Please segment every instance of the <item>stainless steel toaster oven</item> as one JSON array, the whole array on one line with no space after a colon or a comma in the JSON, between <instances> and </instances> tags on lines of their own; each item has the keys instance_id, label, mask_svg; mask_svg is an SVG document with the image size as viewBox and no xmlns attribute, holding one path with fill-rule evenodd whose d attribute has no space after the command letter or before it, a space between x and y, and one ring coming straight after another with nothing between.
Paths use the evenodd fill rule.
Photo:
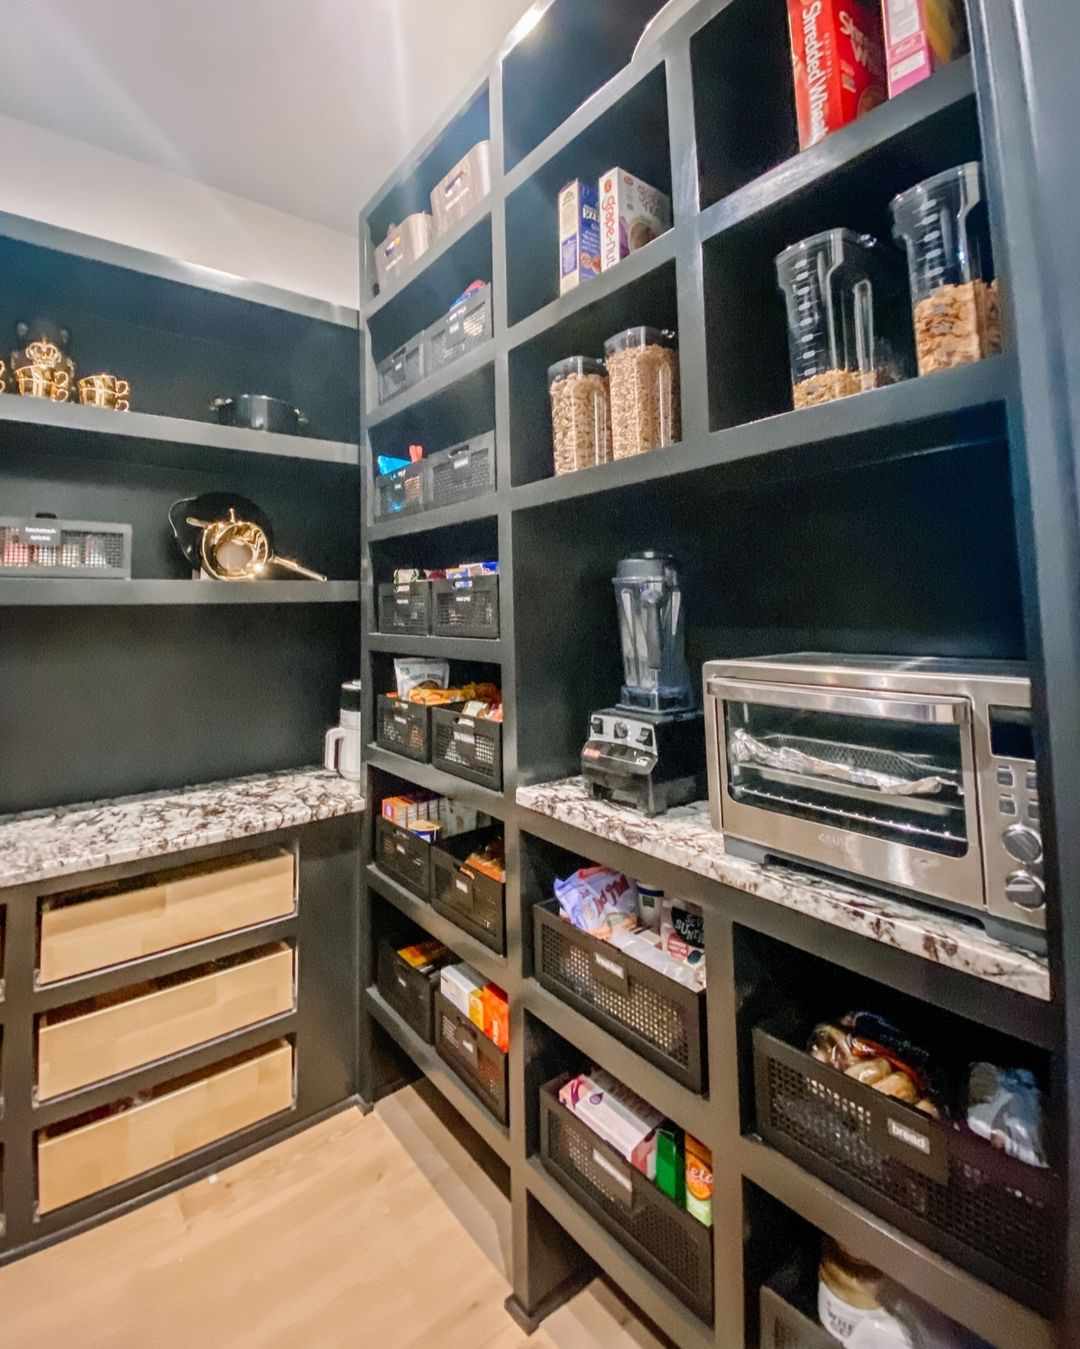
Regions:
<instances>
[{"instance_id":1,"label":"stainless steel toaster oven","mask_svg":"<svg viewBox=\"0 0 1080 1349\"><path fill-rule=\"evenodd\" d=\"M799 860L972 913L1009 940L1038 948L1045 945L1045 901L1038 787L1026 666L1002 662L841 656L801 653L735 661L713 660L704 666L711 817L729 852L762 860L769 856Z\"/></svg>"}]
</instances>

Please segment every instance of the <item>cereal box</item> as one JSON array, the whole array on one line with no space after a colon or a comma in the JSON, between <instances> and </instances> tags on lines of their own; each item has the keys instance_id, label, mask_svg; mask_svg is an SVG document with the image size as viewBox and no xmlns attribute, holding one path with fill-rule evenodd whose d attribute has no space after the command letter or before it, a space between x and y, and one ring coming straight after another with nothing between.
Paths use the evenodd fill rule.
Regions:
<instances>
[{"instance_id":1,"label":"cereal box","mask_svg":"<svg viewBox=\"0 0 1080 1349\"><path fill-rule=\"evenodd\" d=\"M806 149L884 101L886 95L880 5L862 0L788 0L788 10L800 147Z\"/></svg>"},{"instance_id":2,"label":"cereal box","mask_svg":"<svg viewBox=\"0 0 1080 1349\"><path fill-rule=\"evenodd\" d=\"M560 277L560 294L566 293L600 273L600 231L596 185L580 180L573 180L560 191L558 200Z\"/></svg>"},{"instance_id":3,"label":"cereal box","mask_svg":"<svg viewBox=\"0 0 1080 1349\"><path fill-rule=\"evenodd\" d=\"M669 229L672 223L671 201L668 196L616 166L601 176L599 184L601 253L601 268L605 271L617 264L620 260Z\"/></svg>"},{"instance_id":4,"label":"cereal box","mask_svg":"<svg viewBox=\"0 0 1080 1349\"><path fill-rule=\"evenodd\" d=\"M940 66L948 63L963 51L967 41L962 0L884 0L883 11L888 94L891 98L926 79Z\"/></svg>"}]
</instances>

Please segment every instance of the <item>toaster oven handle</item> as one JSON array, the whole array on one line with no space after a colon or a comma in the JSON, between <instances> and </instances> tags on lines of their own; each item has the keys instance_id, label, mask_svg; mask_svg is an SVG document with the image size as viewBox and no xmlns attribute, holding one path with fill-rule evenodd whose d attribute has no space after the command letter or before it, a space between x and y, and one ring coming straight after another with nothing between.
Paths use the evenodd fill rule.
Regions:
<instances>
[{"instance_id":1,"label":"toaster oven handle","mask_svg":"<svg viewBox=\"0 0 1080 1349\"><path fill-rule=\"evenodd\" d=\"M874 691L837 690L777 685L730 679L715 676L708 679L706 688L709 695L732 702L755 703L792 709L939 725L967 725L971 719L971 708L967 698L940 696L929 698L899 693L884 694Z\"/></svg>"}]
</instances>

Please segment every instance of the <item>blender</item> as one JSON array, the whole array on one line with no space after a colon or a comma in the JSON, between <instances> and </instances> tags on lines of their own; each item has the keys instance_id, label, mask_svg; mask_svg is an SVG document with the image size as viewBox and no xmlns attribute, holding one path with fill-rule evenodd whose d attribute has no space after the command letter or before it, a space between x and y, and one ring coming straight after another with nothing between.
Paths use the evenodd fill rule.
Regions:
<instances>
[{"instance_id":1,"label":"blender","mask_svg":"<svg viewBox=\"0 0 1080 1349\"><path fill-rule=\"evenodd\" d=\"M703 714L696 708L685 655L685 612L681 582L673 556L649 549L619 562L613 579L624 668L624 680L618 705L593 712L589 720L589 737L582 750L582 774L592 798L631 806L650 816L705 796Z\"/></svg>"}]
</instances>

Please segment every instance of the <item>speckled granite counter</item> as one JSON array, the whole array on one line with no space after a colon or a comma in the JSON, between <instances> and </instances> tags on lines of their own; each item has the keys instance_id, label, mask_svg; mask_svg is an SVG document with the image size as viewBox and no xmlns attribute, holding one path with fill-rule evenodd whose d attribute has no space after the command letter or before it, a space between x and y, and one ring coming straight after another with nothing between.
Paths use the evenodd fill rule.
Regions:
<instances>
[{"instance_id":1,"label":"speckled granite counter","mask_svg":"<svg viewBox=\"0 0 1080 1349\"><path fill-rule=\"evenodd\" d=\"M244 777L173 791L75 805L54 810L0 816L0 888L36 882L60 876L221 843L313 822L363 812L366 803L357 786L329 772L314 768Z\"/></svg>"},{"instance_id":2,"label":"speckled granite counter","mask_svg":"<svg viewBox=\"0 0 1080 1349\"><path fill-rule=\"evenodd\" d=\"M842 882L782 867L756 864L726 854L721 836L710 828L706 801L679 808L653 821L631 810L592 801L578 777L517 790L518 805L767 900L911 953L1042 1000L1051 998L1047 961L988 937L978 925L923 910L895 899Z\"/></svg>"}]
</instances>

